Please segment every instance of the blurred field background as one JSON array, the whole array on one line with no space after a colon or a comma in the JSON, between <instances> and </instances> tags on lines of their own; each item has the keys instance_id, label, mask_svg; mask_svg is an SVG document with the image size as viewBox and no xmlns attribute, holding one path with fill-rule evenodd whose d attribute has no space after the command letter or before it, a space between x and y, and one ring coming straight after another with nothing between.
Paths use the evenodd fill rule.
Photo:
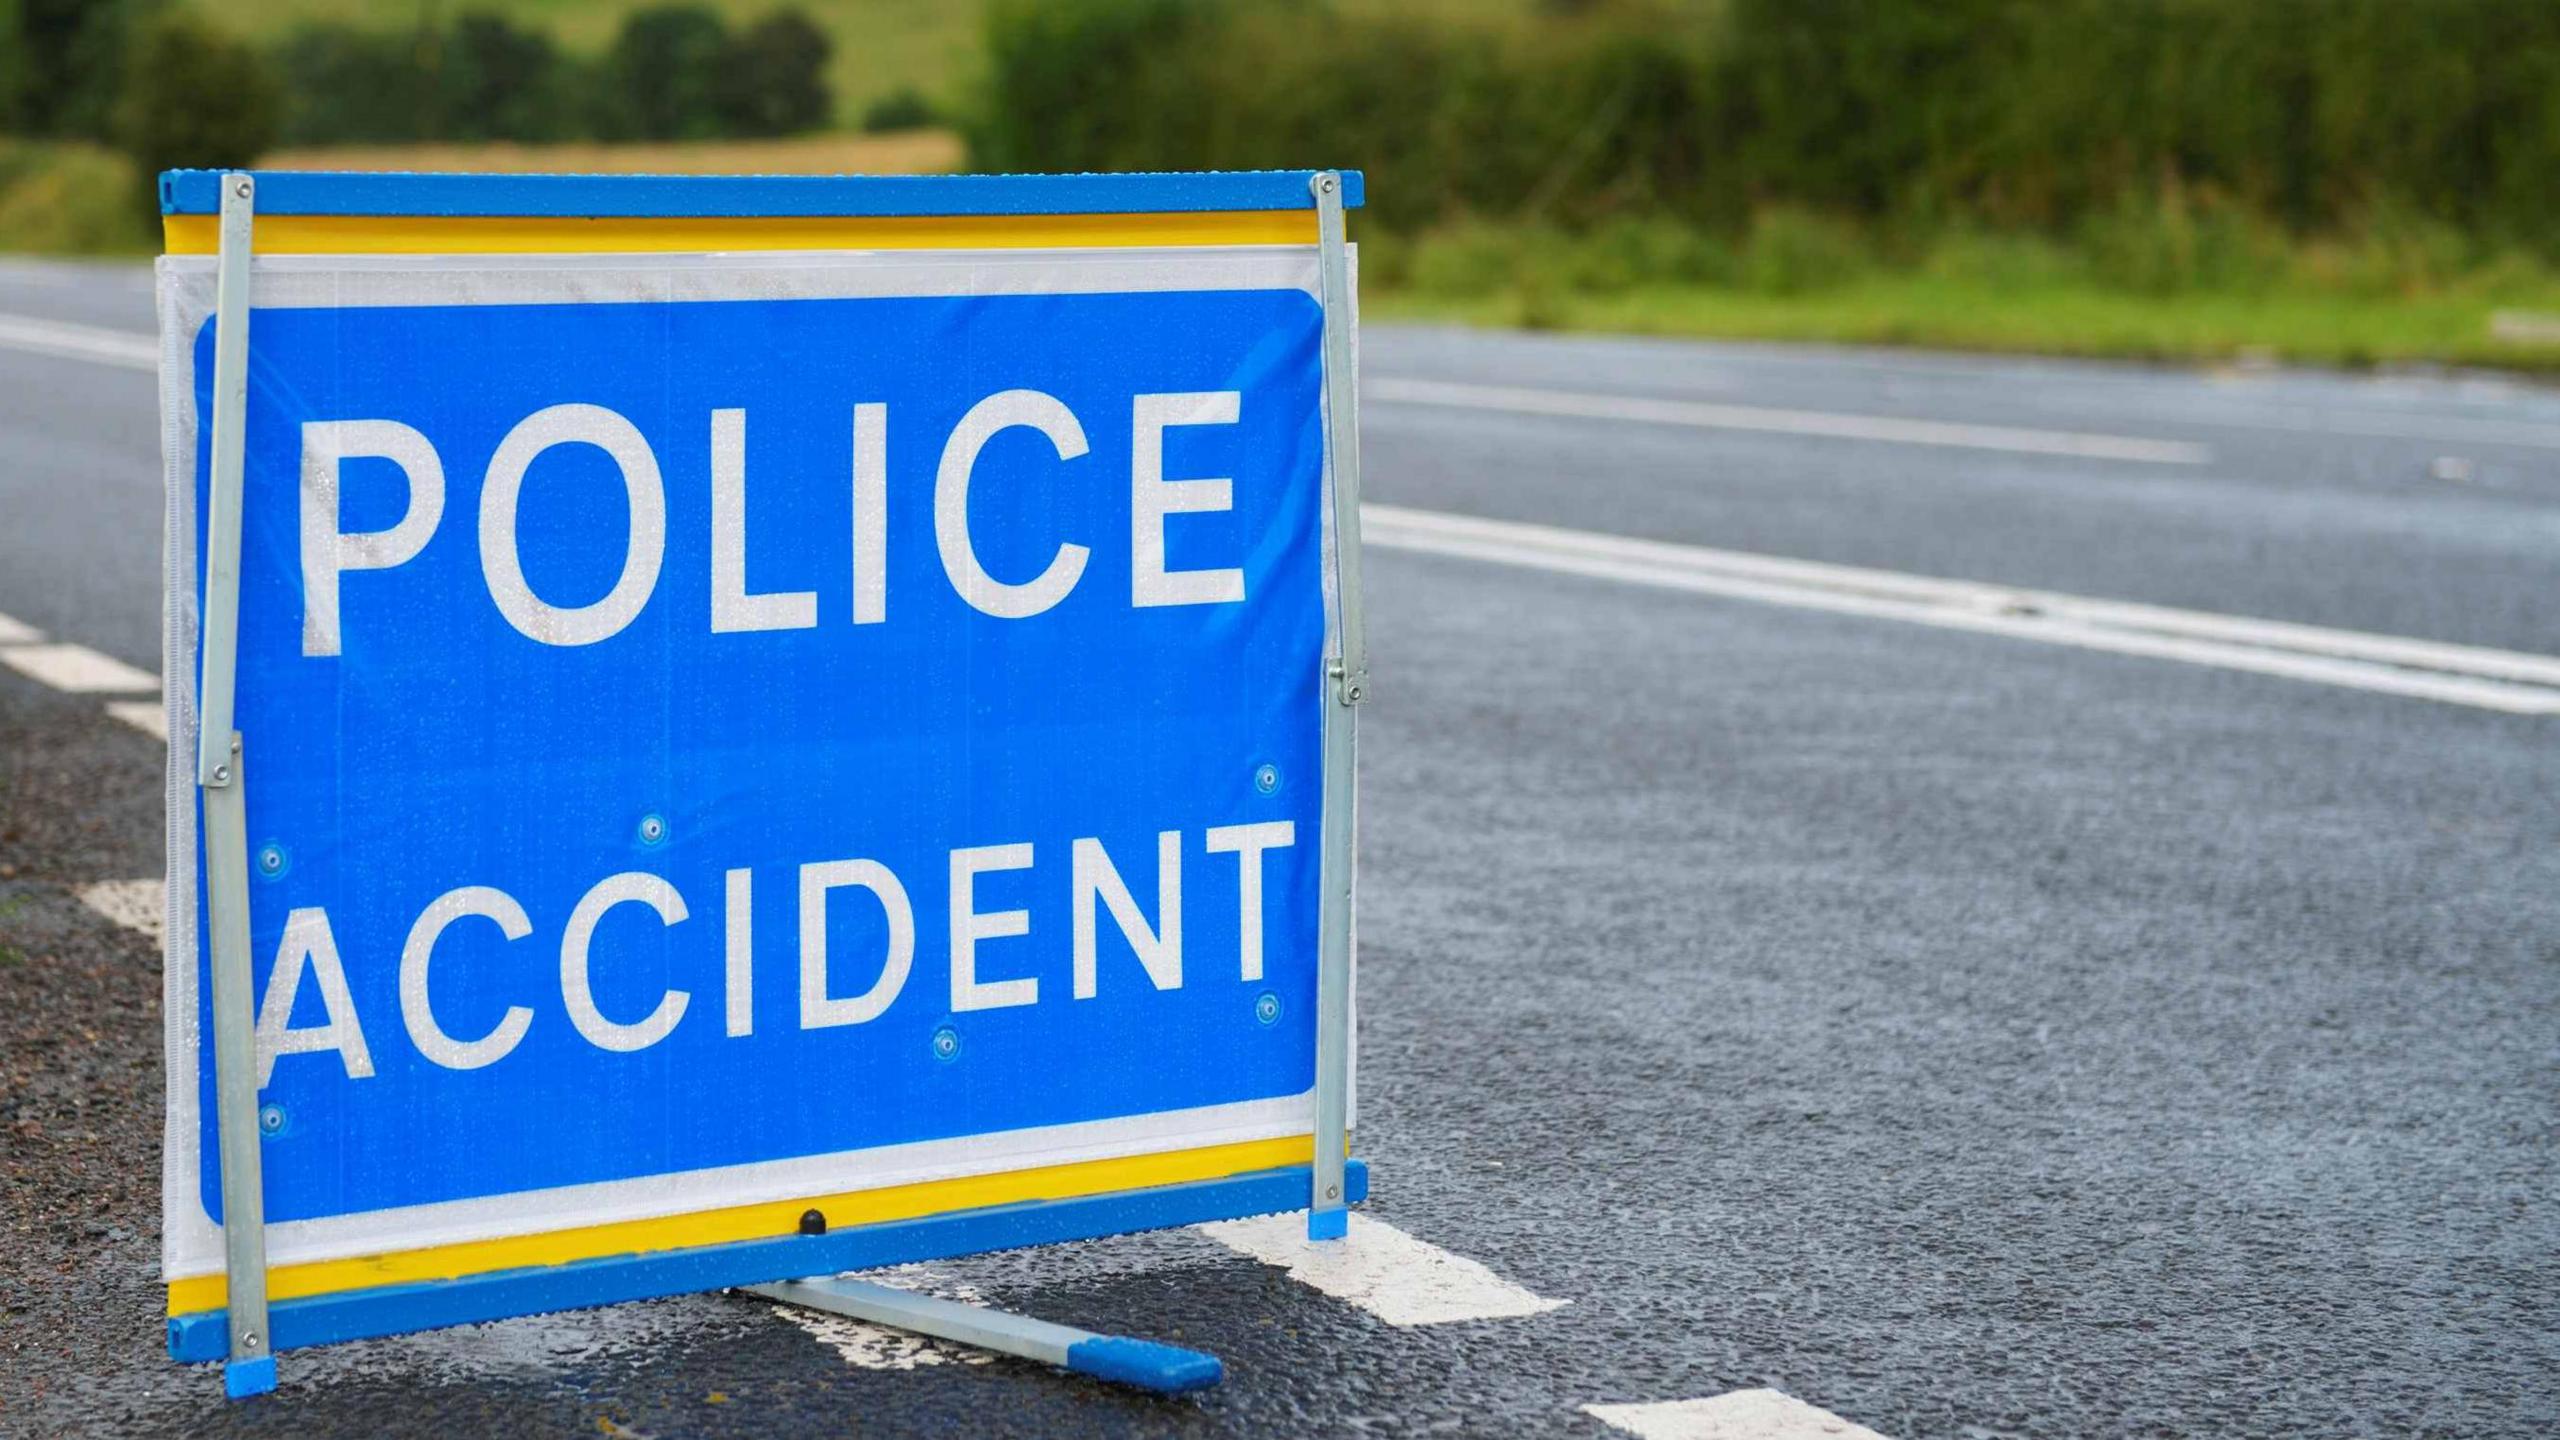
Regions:
<instances>
[{"instance_id":1,"label":"blurred field background","mask_svg":"<svg viewBox=\"0 0 2560 1440\"><path fill-rule=\"evenodd\" d=\"M2560 367L2560 6L2552 0L1203 0L853 0L636 5L624 0L228 0L0 0L0 249L146 253L155 233L144 176L172 163L364 168L859 171L1357 166L1369 171L1372 208L1358 219L1371 312L1518 325L1945 345L2162 358Z\"/></svg>"},{"instance_id":2,"label":"blurred field background","mask_svg":"<svg viewBox=\"0 0 2560 1440\"><path fill-rule=\"evenodd\" d=\"M401 170L531 174L597 172L657 174L874 174L945 173L965 168L966 148L959 135L943 129L920 129L881 135L833 132L758 140L633 142L575 141L550 143L486 142L429 142L284 148L268 152L257 162L265 168L297 170Z\"/></svg>"}]
</instances>

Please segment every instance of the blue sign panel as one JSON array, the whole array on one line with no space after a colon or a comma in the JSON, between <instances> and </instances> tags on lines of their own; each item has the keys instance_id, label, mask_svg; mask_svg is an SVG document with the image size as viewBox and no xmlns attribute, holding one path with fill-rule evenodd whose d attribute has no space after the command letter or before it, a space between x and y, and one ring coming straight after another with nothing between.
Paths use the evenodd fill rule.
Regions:
<instances>
[{"instance_id":1,"label":"blue sign panel","mask_svg":"<svg viewBox=\"0 0 2560 1440\"><path fill-rule=\"evenodd\" d=\"M269 1224L399 1213L426 1226L497 1197L550 1194L549 1225L1307 1130L1317 969L1325 585L1320 306L1285 266L1117 266L1101 277L1058 255L956 294L941 272L832 288L812 269L583 290L543 273L341 273L253 311L238 656ZM221 1220L207 983L196 983L199 1200ZM210 415L213 323L192 336L198 486Z\"/></svg>"}]
</instances>

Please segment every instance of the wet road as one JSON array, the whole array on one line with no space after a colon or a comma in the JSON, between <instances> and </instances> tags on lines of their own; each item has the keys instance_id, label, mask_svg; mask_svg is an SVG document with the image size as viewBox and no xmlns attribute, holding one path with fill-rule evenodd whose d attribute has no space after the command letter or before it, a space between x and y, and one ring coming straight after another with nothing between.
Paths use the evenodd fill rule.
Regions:
<instances>
[{"instance_id":1,"label":"wet road","mask_svg":"<svg viewBox=\"0 0 2560 1440\"><path fill-rule=\"evenodd\" d=\"M2536 1436L2560 1417L2560 675L2532 659L2560 649L2560 397L2499 381L2186 372L1859 352L1376 329L1364 341L1367 477L1382 510L1369 563L1376 697L1364 724L1361 1150L1376 1166L1375 1220L1551 1305L1528 1314L1398 1325L1393 1297L1344 1298L1194 1231L944 1264L906 1282L1218 1351L1231 1378L1201 1399L1151 1402L1049 1372L709 1295L288 1355L276 1398L226 1407L214 1374L165 1361L157 1321L158 961L152 941L100 913L95 886L161 874L159 744L86 693L13 667L0 621L0 1304L0 1432L46 1434L1610 1434L1672 1423L1660 1412L1586 1412L1775 1389L1886 1436ZM159 670L159 465L147 278L138 269L0 268L0 617L147 672ZM2071 619L2082 600L2173 606L2175 617ZM1791 1419L1765 1408L1736 1433L1786 1440ZM1757 555L1856 569L1752 570Z\"/></svg>"}]
</instances>

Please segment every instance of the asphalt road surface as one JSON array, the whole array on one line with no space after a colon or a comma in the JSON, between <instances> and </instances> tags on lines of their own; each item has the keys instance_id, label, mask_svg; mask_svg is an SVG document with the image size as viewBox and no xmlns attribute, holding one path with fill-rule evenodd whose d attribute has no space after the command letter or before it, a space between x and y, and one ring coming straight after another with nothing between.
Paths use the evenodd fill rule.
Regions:
<instances>
[{"instance_id":1,"label":"asphalt road surface","mask_svg":"<svg viewBox=\"0 0 2560 1440\"><path fill-rule=\"evenodd\" d=\"M2560 1432L2560 687L2560 561L2560 395L2503 380L2193 372L1844 351L1372 329L1363 346L1375 697L1364 728L1361 1149L1377 1167L1363 1283L1328 1285L1189 1230L938 1266L903 1283L1220 1352L1231 1378L1199 1399L1152 1401L1052 1372L713 1294L287 1355L277 1396L226 1406L216 1374L162 1356L157 1281L159 963L154 942L101 910L163 872L158 741L108 710L159 669L159 447L144 271L32 265L0 267L0 617L0 799L0 1433L251 1434L1681 1435L1962 1437L2533 1436Z\"/></svg>"}]
</instances>

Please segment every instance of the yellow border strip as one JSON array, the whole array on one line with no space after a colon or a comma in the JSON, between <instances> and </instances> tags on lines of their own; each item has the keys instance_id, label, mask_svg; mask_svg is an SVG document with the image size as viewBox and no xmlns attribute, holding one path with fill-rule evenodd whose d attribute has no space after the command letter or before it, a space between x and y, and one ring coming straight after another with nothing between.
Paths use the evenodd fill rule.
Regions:
<instances>
[{"instance_id":1,"label":"yellow border strip","mask_svg":"<svg viewBox=\"0 0 2560 1440\"><path fill-rule=\"evenodd\" d=\"M1129 214L860 217L610 218L399 217L262 215L255 220L254 250L261 255L310 254L639 253L749 251L1314 244L1315 212L1307 211L1188 212ZM217 215L167 215L162 218L168 254L211 255L218 251Z\"/></svg>"},{"instance_id":2,"label":"yellow border strip","mask_svg":"<svg viewBox=\"0 0 2560 1440\"><path fill-rule=\"evenodd\" d=\"M269 1298L273 1301L596 1258L778 1237L796 1233L801 1213L814 1207L825 1214L832 1229L1024 1202L1109 1194L1312 1163L1312 1137L1301 1136L1070 1164L767 1203L371 1256L277 1266L268 1273ZM226 1279L218 1273L168 1282L168 1314L177 1315L220 1309L226 1301Z\"/></svg>"}]
</instances>

